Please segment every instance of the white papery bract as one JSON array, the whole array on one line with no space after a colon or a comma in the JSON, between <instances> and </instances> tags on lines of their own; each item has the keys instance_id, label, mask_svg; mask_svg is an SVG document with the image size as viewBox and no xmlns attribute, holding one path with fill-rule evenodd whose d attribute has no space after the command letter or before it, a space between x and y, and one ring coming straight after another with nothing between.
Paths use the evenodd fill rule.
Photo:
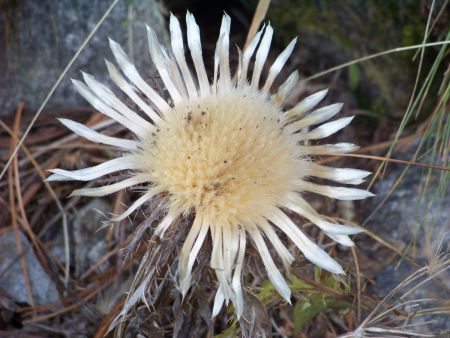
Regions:
<instances>
[{"instance_id":1,"label":"white papery bract","mask_svg":"<svg viewBox=\"0 0 450 338\"><path fill-rule=\"evenodd\" d=\"M326 167L313 162L313 156L344 153L355 150L356 146L347 143L314 145L309 141L322 139L344 128L353 119L348 117L327 122L341 110L342 103L314 109L327 93L326 89L307 97L291 109L283 110L286 99L298 81L298 72L294 73L271 95L271 87L293 50L296 39L278 56L270 67L265 81L261 81L263 69L269 52L273 31L269 24L259 32L240 55L238 69L232 75L229 62L229 46L230 18L224 14L214 57L214 72L210 81L204 66L199 29L193 16L188 13L186 18L188 47L195 69L188 68L180 23L172 14L170 20L171 50L167 51L159 43L155 32L148 26L149 53L171 99L166 100L143 79L121 47L111 39L110 45L119 68L107 60L107 67L112 80L141 111L136 112L119 100L113 92L90 75L83 74L84 82L73 80L75 87L92 106L133 133L132 140L108 136L71 120L61 119L62 123L75 133L91 141L117 147L123 156L89 168L72 171L54 169L50 181L72 180L89 181L124 170L130 177L117 183L98 187L75 190L72 196L102 196L137 185L146 190L123 214L112 219L119 222L155 199L164 201L161 220L155 229L155 235L163 237L168 229L181 217L192 215L193 222L179 254L179 288L184 297L190 287L192 270L207 236L211 237L212 248L210 265L215 271L219 285L213 308L213 316L231 299L239 318L243 312L242 271L247 242L249 238L261 257L269 278L278 292L289 302L290 290L269 252L268 243L272 246L287 270L294 258L277 234L284 233L312 263L335 274L343 274L341 266L307 236L287 215L286 210L299 214L317 226L333 240L347 246L354 245L349 236L361 232L360 228L331 222L320 215L301 195L304 191L342 200L359 200L373 195L365 190L313 183L316 178L352 185L361 183L369 173L361 170Z\"/></svg>"}]
</instances>

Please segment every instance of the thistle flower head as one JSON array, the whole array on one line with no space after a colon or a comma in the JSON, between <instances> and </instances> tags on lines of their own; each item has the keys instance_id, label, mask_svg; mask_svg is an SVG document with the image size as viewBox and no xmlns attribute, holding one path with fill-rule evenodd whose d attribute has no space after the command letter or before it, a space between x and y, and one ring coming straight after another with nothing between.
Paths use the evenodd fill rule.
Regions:
<instances>
[{"instance_id":1,"label":"thistle flower head","mask_svg":"<svg viewBox=\"0 0 450 338\"><path fill-rule=\"evenodd\" d=\"M214 304L213 315L217 314L224 302L233 301L238 317L244 312L241 277L247 242L251 240L258 251L269 277L277 291L289 302L291 291L269 253L268 243L273 247L287 269L294 258L281 240L276 229L287 236L311 262L333 273L343 273L341 266L307 236L284 212L290 210L302 216L320 228L333 240L347 246L354 245L348 236L359 232L360 228L328 222L301 196L302 192L311 192L343 200L355 200L372 196L368 191L313 183L315 177L346 184L360 184L369 173L361 170L325 167L314 163L313 156L347 152L357 149L353 144L311 145L310 140L322 139L344 128L353 118L344 118L326 122L340 111L342 104L335 104L312 110L327 95L325 90L309 96L289 110L282 109L286 98L298 80L297 72L293 73L275 93L271 94L272 85L293 50L296 39L279 55L271 66L265 81L261 81L261 74L268 55L273 32L270 25L259 31L245 50L239 53L239 66L232 77L229 64L229 42L230 18L224 14L214 57L214 75L209 79L203 62L199 29L193 16L188 13L186 18L188 47L195 67L189 70L184 52L184 43L179 22L172 14L170 21L171 52L162 48L153 30L148 27L149 49L151 57L170 97L167 101L143 79L120 46L111 39L110 44L119 68L107 61L107 67L112 80L140 109L137 113L117 98L112 91L87 74L83 74L84 82L73 80L75 86L82 96L102 113L128 129L135 135L131 140L107 136L71 120L61 119L62 123L74 132L92 141L117 147L124 155L93 167L72 171L54 169L48 180L71 180L90 181L118 171L127 171L129 178L110 185L76 190L71 195L86 196L102 196L137 185L146 187L143 193L123 214L112 219L118 221L125 219L135 211L157 198L163 201L162 218L153 231L161 238L178 218L191 214L193 220L179 255L179 288L184 296L190 287L193 266L207 236L211 236L212 248L210 265L215 271L219 284ZM253 70L249 71L250 61L254 61Z\"/></svg>"}]
</instances>

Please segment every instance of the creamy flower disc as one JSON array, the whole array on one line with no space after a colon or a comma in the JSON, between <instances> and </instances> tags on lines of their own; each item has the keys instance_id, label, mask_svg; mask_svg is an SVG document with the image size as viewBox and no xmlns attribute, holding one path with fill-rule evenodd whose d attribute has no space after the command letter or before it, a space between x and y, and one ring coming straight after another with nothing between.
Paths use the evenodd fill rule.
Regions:
<instances>
[{"instance_id":1,"label":"creamy flower disc","mask_svg":"<svg viewBox=\"0 0 450 338\"><path fill-rule=\"evenodd\" d=\"M215 271L219 284L214 304L213 315L217 314L224 302L233 301L238 318L244 310L241 277L247 240L251 239L259 253L273 285L286 300L290 300L290 290L268 251L268 243L272 246L287 270L294 258L280 239L276 229L286 235L311 262L333 273L343 273L342 267L322 249L309 239L284 211L292 210L316 225L335 241L348 246L354 245L348 236L360 232L359 228L329 222L315 211L300 194L307 191L342 200L365 199L373 194L363 190L314 183L309 179L315 177L346 184L360 184L369 173L361 170L332 168L312 163L311 156L345 153L357 149L353 144L311 145L309 141L325 138L350 124L352 117L326 122L340 111L342 104L335 104L312 110L326 96L326 89L308 97L289 110L283 110L284 101L298 81L298 72L292 73L275 94L269 93L272 85L294 48L296 39L279 55L271 66L264 82L260 77L269 51L273 31L270 26L263 28L240 55L238 68L232 77L229 65L229 41L230 17L224 15L214 58L214 73L210 82L203 62L199 29L192 15L188 13L186 19L188 45L195 69L191 71L187 64L180 24L174 16L170 17L171 53L161 47L154 32L148 27L150 55L171 99L169 103L146 83L118 44L110 40L111 48L119 68L107 61L107 67L113 81L142 111L137 113L118 99L112 91L87 74L83 74L85 83L75 80L74 85L83 97L101 112L127 128L136 136L132 140L108 136L71 120L61 119L62 123L74 132L94 142L115 146L124 152L123 156L89 168L73 171L54 169L48 180L93 180L125 169L130 177L112 185L76 190L71 195L86 196L104 196L135 185L145 186L146 190L116 221L124 220L135 211L157 198L166 202L162 217L154 232L161 237L179 217L192 213L194 219L179 256L179 288L184 296L191 285L191 271L208 234L212 241L211 266ZM249 61L254 61L253 71L249 74Z\"/></svg>"}]
</instances>

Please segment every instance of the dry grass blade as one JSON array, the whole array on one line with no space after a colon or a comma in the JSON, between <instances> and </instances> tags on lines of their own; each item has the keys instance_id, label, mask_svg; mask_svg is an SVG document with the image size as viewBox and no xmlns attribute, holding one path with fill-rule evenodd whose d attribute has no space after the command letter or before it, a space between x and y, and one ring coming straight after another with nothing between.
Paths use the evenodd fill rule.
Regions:
<instances>
[{"instance_id":1,"label":"dry grass blade","mask_svg":"<svg viewBox=\"0 0 450 338\"><path fill-rule=\"evenodd\" d=\"M310 81L314 79L318 78L336 71L350 66L358 63L366 61L386 55L390 54L395 53L427 47L440 46L450 44L450 40L440 41L436 42L421 44L414 45L402 47L398 47L373 54L363 57L341 64L318 73L304 79L304 81Z\"/></svg>"},{"instance_id":2,"label":"dry grass blade","mask_svg":"<svg viewBox=\"0 0 450 338\"><path fill-rule=\"evenodd\" d=\"M28 299L30 304L34 305L33 294L28 269L26 261L24 254L24 250L21 237L21 231L18 224L16 210L16 202L14 194L14 169L17 165L17 157L14 153L14 149L16 146L16 138L11 137L11 141L10 146L11 155L13 160L14 166L9 168L8 173L8 179L9 201L10 208L11 214L11 221L15 234L15 238L18 256L19 258L23 276L26 289L27 289ZM19 135L21 116L25 104L21 102L18 107L15 114L14 126L12 131L13 135Z\"/></svg>"},{"instance_id":3,"label":"dry grass blade","mask_svg":"<svg viewBox=\"0 0 450 338\"><path fill-rule=\"evenodd\" d=\"M450 171L450 167L446 166L441 166L424 163L422 163L411 161L396 159L389 158L387 157L358 154L343 154L339 156L350 157L354 157L365 158L374 160L379 161L383 161L402 164L420 167L424 168L437 170L444 171Z\"/></svg>"},{"instance_id":4,"label":"dry grass blade","mask_svg":"<svg viewBox=\"0 0 450 338\"><path fill-rule=\"evenodd\" d=\"M407 277L382 299L354 332L343 335L340 337L365 337L370 333L378 337L395 337L399 335L409 337L436 337L438 334L427 334L409 329L413 324L408 323L413 318L424 316L447 314L449 310L448 306L430 306L429 303L439 303L443 299L421 299L405 300L405 298L428 282L446 271L450 268L450 260L444 254L439 260L437 265L430 266L425 266L417 270ZM387 302L397 299L387 310L379 312ZM401 308L406 310L406 315L395 316L394 312ZM400 297L396 296L405 291Z\"/></svg>"},{"instance_id":5,"label":"dry grass blade","mask_svg":"<svg viewBox=\"0 0 450 338\"><path fill-rule=\"evenodd\" d=\"M357 312L357 319L359 323L361 320L361 276L356 250L353 246L351 249L356 271L356 292Z\"/></svg>"},{"instance_id":6,"label":"dry grass blade","mask_svg":"<svg viewBox=\"0 0 450 338\"><path fill-rule=\"evenodd\" d=\"M415 81L412 94L409 102L406 111L409 111L412 106L414 102L415 93L416 93L418 88L420 77L422 70L425 52L425 48L421 48L417 52L421 51L420 52L420 58L418 67ZM425 44L428 38L431 23L432 15L434 11L436 1L432 0L430 9L428 15L427 23L425 27L425 30L422 43ZM417 109L416 114L416 118L417 118L419 111L419 109Z\"/></svg>"},{"instance_id":7,"label":"dry grass blade","mask_svg":"<svg viewBox=\"0 0 450 338\"><path fill-rule=\"evenodd\" d=\"M424 35L424 40L428 39L428 38L430 34L433 30L439 21L445 13L448 5L449 0L445 0L445 1L442 5L438 13L434 18L433 22L428 30L426 35ZM419 49L415 54L413 58L413 60L417 58L417 56L420 51Z\"/></svg>"},{"instance_id":8,"label":"dry grass blade","mask_svg":"<svg viewBox=\"0 0 450 338\"><path fill-rule=\"evenodd\" d=\"M50 271L44 254L42 250L43 245L40 241L35 234L32 229L25 210L25 205L24 200L22 197L22 191L21 187L20 178L19 168L17 155L12 164L14 175L14 184L16 192L17 208L20 214L19 222L22 226L23 230L28 236L32 243L35 249L40 262L46 271ZM20 113L18 117L19 125L15 125L15 143L18 139L18 135L17 131L20 130ZM30 193L28 199L32 198ZM36 186L40 188L40 184ZM34 305L33 301L31 304Z\"/></svg>"}]
</instances>

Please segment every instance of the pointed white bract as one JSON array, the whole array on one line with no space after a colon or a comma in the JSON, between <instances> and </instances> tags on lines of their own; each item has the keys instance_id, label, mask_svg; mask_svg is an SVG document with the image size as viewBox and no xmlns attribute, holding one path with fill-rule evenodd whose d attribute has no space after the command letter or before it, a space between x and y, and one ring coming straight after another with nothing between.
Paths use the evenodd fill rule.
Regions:
<instances>
[{"instance_id":1,"label":"pointed white bract","mask_svg":"<svg viewBox=\"0 0 450 338\"><path fill-rule=\"evenodd\" d=\"M147 26L147 30L149 45L149 52L158 72L162 79L166 88L167 89L175 104L181 103L183 99L180 93L180 91L175 84L168 70L167 66L169 59L163 55L162 49L156 34L153 29Z\"/></svg>"},{"instance_id":2,"label":"pointed white bract","mask_svg":"<svg viewBox=\"0 0 450 338\"><path fill-rule=\"evenodd\" d=\"M220 85L222 90L230 89L232 84L231 83L231 77L229 65L229 40L231 20L229 16L225 14L223 17L221 26L220 31L220 37L217 44L216 48L215 63L215 74L217 74L216 63L220 64L219 65L220 77Z\"/></svg>"},{"instance_id":3,"label":"pointed white bract","mask_svg":"<svg viewBox=\"0 0 450 338\"><path fill-rule=\"evenodd\" d=\"M201 96L207 96L210 92L210 87L207 74L205 68L202 54L202 50L200 36L200 31L198 25L196 24L194 16L188 12L186 15L186 19L187 33L188 44L194 64L200 89Z\"/></svg>"},{"instance_id":4,"label":"pointed white bract","mask_svg":"<svg viewBox=\"0 0 450 338\"><path fill-rule=\"evenodd\" d=\"M311 205L310 205L301 197L295 194L289 194L285 203L284 207L293 211L304 217L323 230L326 234L347 235L360 233L362 229L356 227L331 223L322 218L314 209Z\"/></svg>"},{"instance_id":5,"label":"pointed white bract","mask_svg":"<svg viewBox=\"0 0 450 338\"><path fill-rule=\"evenodd\" d=\"M140 174L142 175L137 175L116 183L110 185L102 186L94 188L86 188L74 190L69 197L76 196L85 196L96 197L103 196L114 193L121 190L143 183L148 182L149 178L146 174Z\"/></svg>"},{"instance_id":6,"label":"pointed white bract","mask_svg":"<svg viewBox=\"0 0 450 338\"><path fill-rule=\"evenodd\" d=\"M282 242L270 223L266 221L259 221L258 226L262 231L265 235L268 240L270 241L276 252L282 261L285 269L288 270L291 264L294 260L294 256L291 253Z\"/></svg>"},{"instance_id":7,"label":"pointed white bract","mask_svg":"<svg viewBox=\"0 0 450 338\"><path fill-rule=\"evenodd\" d=\"M293 90L297 84L299 79L299 75L298 71L294 71L285 81L278 89L277 94L273 95L272 99L277 105L282 106Z\"/></svg>"},{"instance_id":8,"label":"pointed white bract","mask_svg":"<svg viewBox=\"0 0 450 338\"><path fill-rule=\"evenodd\" d=\"M236 310L236 314L239 319L243 312L244 307L243 298L243 293L241 285L241 278L242 268L244 263L244 259L246 246L246 236L245 229L239 227L238 239L239 237L239 249L235 269L232 282L232 287L235 294L235 300L234 305Z\"/></svg>"},{"instance_id":9,"label":"pointed white bract","mask_svg":"<svg viewBox=\"0 0 450 338\"><path fill-rule=\"evenodd\" d=\"M127 77L142 93L146 95L149 100L157 107L160 112L167 111L165 110L170 109L170 105L149 85L147 83L141 76L134 65L131 62L128 57L119 44L114 41L110 39L110 46L116 60L120 68Z\"/></svg>"},{"instance_id":10,"label":"pointed white bract","mask_svg":"<svg viewBox=\"0 0 450 338\"><path fill-rule=\"evenodd\" d=\"M91 129L81 124L71 120L60 118L59 121L69 129L78 135L83 137L93 142L103 144L110 145L115 147L122 148L128 150L136 150L138 145L137 141L131 140L118 138L105 135Z\"/></svg>"},{"instance_id":11,"label":"pointed white bract","mask_svg":"<svg viewBox=\"0 0 450 338\"><path fill-rule=\"evenodd\" d=\"M146 132L145 128L135 123L128 118L122 115L112 108L107 105L99 98L84 84L80 81L76 80L72 80L75 87L82 96L95 108L107 116L116 121L133 132L140 137L144 137Z\"/></svg>"},{"instance_id":12,"label":"pointed white bract","mask_svg":"<svg viewBox=\"0 0 450 338\"><path fill-rule=\"evenodd\" d=\"M292 127L295 128L294 131L297 131L310 126L321 123L328 120L339 112L342 108L342 104L338 103L318 109L308 115L308 116L293 123L292 122Z\"/></svg>"},{"instance_id":13,"label":"pointed white bract","mask_svg":"<svg viewBox=\"0 0 450 338\"><path fill-rule=\"evenodd\" d=\"M307 181L302 181L298 183L298 189L305 191L308 191L325 196L341 200L359 200L375 196L368 191L359 189L343 187L329 186L315 184Z\"/></svg>"},{"instance_id":14,"label":"pointed white bract","mask_svg":"<svg viewBox=\"0 0 450 338\"><path fill-rule=\"evenodd\" d=\"M301 117L310 110L315 107L318 103L324 99L328 92L328 88L324 90L320 91L307 97L301 101L294 107L283 114L283 121L287 122L292 119L297 119Z\"/></svg>"},{"instance_id":15,"label":"pointed white bract","mask_svg":"<svg viewBox=\"0 0 450 338\"><path fill-rule=\"evenodd\" d=\"M84 82L73 80L76 89L96 109L126 128L133 134L132 138L111 137L69 119L60 119L61 123L78 135L94 142L115 147L124 155L92 167L72 171L53 169L48 181L89 181L122 171L128 177L112 184L75 190L70 196L104 196L121 190L138 186L143 193L120 215L113 217L112 222L125 220L138 210L145 211L153 206L158 212L158 221L153 230L154 235L165 239L176 226L185 226L187 218L192 220L178 256L178 287L184 298L189 291L198 256L208 238L212 246L210 267L214 270L218 283L212 314L217 316L224 304L233 303L237 317L242 315L245 309L242 274L245 263L246 248L251 245L259 254L268 276L274 287L286 301L290 301L290 290L276 262L280 261L287 271L295 258L279 235L286 235L310 262L334 274L342 274L344 269L296 225L284 211L290 210L315 225L334 241L345 246L355 245L349 236L362 232L361 228L337 223L321 215L300 195L305 191L341 200L358 200L373 196L367 190L319 184L313 180L318 178L351 185L360 184L370 173L363 170L322 166L313 162L315 155L336 155L357 150L357 146L347 143L314 145L310 141L328 137L348 125L354 117L346 117L330 121L342 108L340 102L315 109L329 91L323 90L305 98L291 109L284 111L285 102L299 81L298 71L293 72L278 89L271 93L273 85L294 50L296 39L292 41L270 66L267 74L263 74L273 34L271 25L263 27L242 52L238 48L239 60L237 70L230 70L230 16L224 15L215 49L213 73L208 77L203 59L199 28L192 14L186 13L187 49L186 51L180 22L174 15L170 16L170 51L161 46L153 29L147 26L150 56L169 96L167 100L146 82L119 44L110 39L110 46L118 67L106 60L108 71L113 82L136 106L134 110L119 99L113 91L88 74L83 73ZM147 277L144 284L132 293L124 311L141 299L145 299L145 287L151 280ZM194 67L190 69L185 52L190 52Z\"/></svg>"},{"instance_id":16,"label":"pointed white bract","mask_svg":"<svg viewBox=\"0 0 450 338\"><path fill-rule=\"evenodd\" d=\"M255 88L259 88L259 82L264 64L265 64L270 48L270 46L273 34L273 29L269 24L265 29L261 42L259 46L256 54L254 67L251 81L251 85Z\"/></svg>"},{"instance_id":17,"label":"pointed white bract","mask_svg":"<svg viewBox=\"0 0 450 338\"><path fill-rule=\"evenodd\" d=\"M249 65L252 57L257 46L259 42L264 28L263 28L255 35L250 43L244 51L243 56L242 66L242 70L238 73L239 77L238 85L241 86L245 84L248 80L247 79L247 74Z\"/></svg>"},{"instance_id":18,"label":"pointed white bract","mask_svg":"<svg viewBox=\"0 0 450 338\"><path fill-rule=\"evenodd\" d=\"M274 214L269 217L270 221L274 224L292 240L307 259L318 266L335 274L341 274L344 272L341 266L322 249L313 242L293 223L289 217L280 210L276 210Z\"/></svg>"},{"instance_id":19,"label":"pointed white bract","mask_svg":"<svg viewBox=\"0 0 450 338\"><path fill-rule=\"evenodd\" d=\"M117 222L124 220L136 210L148 202L156 195L162 191L159 187L153 187L149 189L148 190L148 191L136 200L125 212L118 216L112 218L112 221Z\"/></svg>"},{"instance_id":20,"label":"pointed white bract","mask_svg":"<svg viewBox=\"0 0 450 338\"><path fill-rule=\"evenodd\" d=\"M109 106L117 110L121 114L130 120L137 125L145 126L145 129L154 129L154 127L147 121L141 117L122 102L111 92L111 90L99 82L92 76L86 73L82 72L84 80L87 85L95 94L99 98Z\"/></svg>"},{"instance_id":21,"label":"pointed white bract","mask_svg":"<svg viewBox=\"0 0 450 338\"><path fill-rule=\"evenodd\" d=\"M263 92L268 92L273 83L275 79L279 74L286 62L290 56L293 50L297 40L297 38L295 38L278 57L273 64L270 69L269 72L266 82L263 88Z\"/></svg>"},{"instance_id":22,"label":"pointed white bract","mask_svg":"<svg viewBox=\"0 0 450 338\"><path fill-rule=\"evenodd\" d=\"M161 120L157 113L146 103L139 97L132 85L129 84L123 77L118 70L112 63L107 60L105 60L109 74L114 83L125 93L126 93L129 98L145 113L146 113L149 118L157 125Z\"/></svg>"},{"instance_id":23,"label":"pointed white bract","mask_svg":"<svg viewBox=\"0 0 450 338\"><path fill-rule=\"evenodd\" d=\"M179 260L180 280L180 290L184 298L191 284L191 274L194 263L196 258L207 235L209 227L208 223L200 217L196 217L192 225L192 227L185 241L181 251Z\"/></svg>"},{"instance_id":24,"label":"pointed white bract","mask_svg":"<svg viewBox=\"0 0 450 338\"><path fill-rule=\"evenodd\" d=\"M307 132L301 132L295 136L298 141L321 139L327 137L335 133L340 130L346 126L351 122L354 117L346 117L330 122L324 124L311 131Z\"/></svg>"},{"instance_id":25,"label":"pointed white bract","mask_svg":"<svg viewBox=\"0 0 450 338\"><path fill-rule=\"evenodd\" d=\"M134 169L138 169L138 163L135 162L135 157L132 155L128 155L126 156L120 157L100 164L93 167L72 171L68 171L61 169L53 169L49 171L55 174L48 177L49 181L56 180L60 177L64 177L70 180L87 181L93 180L112 173L123 170Z\"/></svg>"},{"instance_id":26,"label":"pointed white bract","mask_svg":"<svg viewBox=\"0 0 450 338\"><path fill-rule=\"evenodd\" d=\"M307 145L300 145L299 150L300 154L307 155L338 155L353 152L359 149L358 145L347 143L338 143L336 144L314 145L313 146Z\"/></svg>"},{"instance_id":27,"label":"pointed white bract","mask_svg":"<svg viewBox=\"0 0 450 338\"><path fill-rule=\"evenodd\" d=\"M198 95L195 83L193 79L187 64L184 54L184 48L183 37L180 25L178 19L171 13L170 20L170 26L171 43L172 51L175 57L181 72L186 85L188 94L191 99L196 98Z\"/></svg>"},{"instance_id":28,"label":"pointed white bract","mask_svg":"<svg viewBox=\"0 0 450 338\"><path fill-rule=\"evenodd\" d=\"M250 235L253 240L258 251L260 255L264 265L268 273L268 276L275 288L286 301L290 303L290 296L291 292L286 282L276 266L271 256L263 238L259 230L255 227L248 229Z\"/></svg>"},{"instance_id":29,"label":"pointed white bract","mask_svg":"<svg viewBox=\"0 0 450 338\"><path fill-rule=\"evenodd\" d=\"M328 167L312 163L311 162L311 172L308 174L311 176L322 178L345 184L357 185L364 182L364 178L370 175L371 173L367 171L357 169L349 168L338 168Z\"/></svg>"}]
</instances>

